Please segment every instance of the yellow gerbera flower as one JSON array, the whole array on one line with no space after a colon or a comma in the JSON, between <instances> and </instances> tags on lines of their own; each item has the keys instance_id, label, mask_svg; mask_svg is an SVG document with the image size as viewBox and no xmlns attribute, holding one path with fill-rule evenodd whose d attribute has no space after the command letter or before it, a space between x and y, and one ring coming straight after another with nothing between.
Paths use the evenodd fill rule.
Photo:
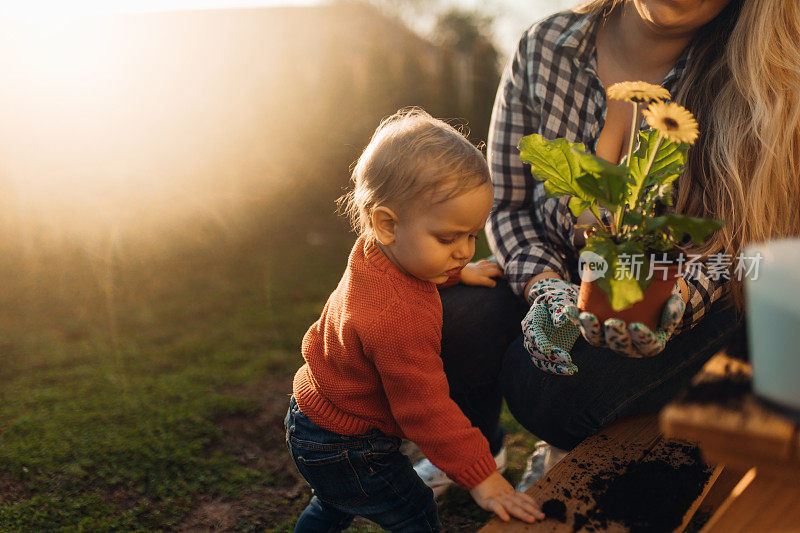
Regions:
<instances>
[{"instance_id":1,"label":"yellow gerbera flower","mask_svg":"<svg viewBox=\"0 0 800 533\"><path fill-rule=\"evenodd\" d=\"M642 103L656 100L669 99L670 95L669 91L663 87L640 81L622 82L614 84L607 89L607 98L615 100L625 100Z\"/></svg>"},{"instance_id":2,"label":"yellow gerbera flower","mask_svg":"<svg viewBox=\"0 0 800 533\"><path fill-rule=\"evenodd\" d=\"M671 102L670 103L657 101L652 103L642 112L648 124L655 129L664 137L674 142L693 144L699 134L698 125L691 112L678 104Z\"/></svg>"}]
</instances>

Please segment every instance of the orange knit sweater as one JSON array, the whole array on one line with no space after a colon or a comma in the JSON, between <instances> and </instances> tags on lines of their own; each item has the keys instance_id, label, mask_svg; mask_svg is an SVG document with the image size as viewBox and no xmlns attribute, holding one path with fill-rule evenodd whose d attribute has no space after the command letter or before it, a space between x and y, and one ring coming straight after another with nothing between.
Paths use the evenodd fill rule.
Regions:
<instances>
[{"instance_id":1,"label":"orange knit sweater","mask_svg":"<svg viewBox=\"0 0 800 533\"><path fill-rule=\"evenodd\" d=\"M344 275L326 303L319 320L310 327L303 340L301 351L306 362L294 376L293 392L300 409L316 424L330 431L348 435L361 434L376 428L389 435L404 437L416 443L429 459L463 487L472 488L495 471L496 465L485 438L470 422L451 398L440 354L442 318L441 302L435 285L409 276L392 263L372 240L360 237L352 249Z\"/></svg>"}]
</instances>

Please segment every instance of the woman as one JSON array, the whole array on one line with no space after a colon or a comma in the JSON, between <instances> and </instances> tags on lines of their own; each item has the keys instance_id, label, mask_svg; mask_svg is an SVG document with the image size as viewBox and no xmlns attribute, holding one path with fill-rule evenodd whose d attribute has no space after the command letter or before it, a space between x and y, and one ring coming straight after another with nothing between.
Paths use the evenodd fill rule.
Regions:
<instances>
[{"instance_id":1,"label":"woman","mask_svg":"<svg viewBox=\"0 0 800 533\"><path fill-rule=\"evenodd\" d=\"M488 154L495 188L495 208L486 228L491 248L505 270L507 281L492 289L456 287L443 291L444 324L442 354L453 398L489 439L494 454L501 452L503 435L498 420L503 396L517 421L551 445L549 464L558 458L554 448L568 449L622 416L658 410L675 395L736 330L743 305L741 280L714 280L706 273L684 276L677 287L686 310L674 331L662 331L661 353L651 357L627 337L621 354L598 344L607 344L580 328L585 338L579 336L560 365L549 365L533 341L520 335L520 320L533 310L527 296L544 286L557 286L568 301L578 282L578 251L583 243L564 199L546 199L542 186L521 163L516 145L522 136L534 133L581 143L602 158L617 164L625 151L632 107L624 102L606 101L605 89L616 82L640 80L662 85L696 116L702 134L691 150L673 205L679 213L723 219L726 224L693 253L737 255L747 243L800 234L800 48L800 1L780 0L593 0L574 10L555 14L529 28L503 73L493 112ZM432 464L422 462L416 469L438 492L449 482ZM522 487L535 481L543 470L542 461L532 461ZM606 336L627 332L625 323L606 329ZM538 450L538 460L547 455L545 447Z\"/></svg>"}]
</instances>

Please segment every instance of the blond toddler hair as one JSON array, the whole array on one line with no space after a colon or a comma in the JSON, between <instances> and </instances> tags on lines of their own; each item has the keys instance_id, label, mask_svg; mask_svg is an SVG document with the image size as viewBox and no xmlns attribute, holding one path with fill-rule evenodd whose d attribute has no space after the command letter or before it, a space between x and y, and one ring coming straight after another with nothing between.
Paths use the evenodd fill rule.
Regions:
<instances>
[{"instance_id":1,"label":"blond toddler hair","mask_svg":"<svg viewBox=\"0 0 800 533\"><path fill-rule=\"evenodd\" d=\"M351 178L353 188L338 200L340 213L348 217L354 231L360 235L368 235L372 229L371 214L377 206L387 206L400 212L409 212L453 198L466 191L491 181L489 169L484 156L463 134L447 123L433 117L420 108L405 108L382 121L354 166Z\"/></svg>"}]
</instances>

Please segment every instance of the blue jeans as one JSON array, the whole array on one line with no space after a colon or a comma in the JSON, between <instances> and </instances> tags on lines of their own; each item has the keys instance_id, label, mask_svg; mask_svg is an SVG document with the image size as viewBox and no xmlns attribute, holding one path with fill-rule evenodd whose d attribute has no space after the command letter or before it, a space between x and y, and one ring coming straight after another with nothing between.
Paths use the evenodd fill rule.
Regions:
<instances>
[{"instance_id":1,"label":"blue jeans","mask_svg":"<svg viewBox=\"0 0 800 533\"><path fill-rule=\"evenodd\" d=\"M522 341L520 323L528 309L527 304L513 293L504 281L493 288L473 287L458 285L441 291L444 317L442 355L452 397L472 422L488 438L494 454L502 444L502 431L499 425L499 414L503 398L516 419L533 434L557 447L569 449L623 416L657 411L673 398L712 355L725 346L741 326L741 320L733 309L717 301L697 326L669 340L663 352L651 358L641 359L628 358L605 348L593 347L580 336L570 353L579 370L575 376L560 376L541 371L532 364Z\"/></svg>"},{"instance_id":2,"label":"blue jeans","mask_svg":"<svg viewBox=\"0 0 800 533\"><path fill-rule=\"evenodd\" d=\"M346 436L323 429L311 421L300 409L292 396L285 420L287 445L295 465L312 488L314 495L295 526L295 532L338 532L347 528L356 515L365 517L389 531L408 532L434 532L440 529L433 493L416 474L408 458L398 451L402 439L386 435L376 429L362 435Z\"/></svg>"}]
</instances>

